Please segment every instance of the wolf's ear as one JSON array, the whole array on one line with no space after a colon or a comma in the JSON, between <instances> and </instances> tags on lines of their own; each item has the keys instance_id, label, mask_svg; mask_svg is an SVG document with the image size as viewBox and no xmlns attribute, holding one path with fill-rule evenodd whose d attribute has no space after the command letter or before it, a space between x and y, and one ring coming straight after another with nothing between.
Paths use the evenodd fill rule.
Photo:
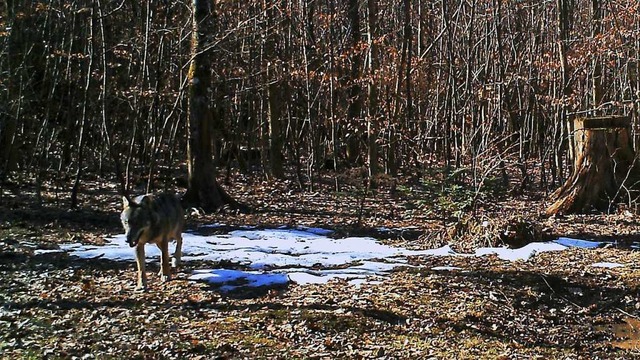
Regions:
<instances>
[{"instance_id":1,"label":"wolf's ear","mask_svg":"<svg viewBox=\"0 0 640 360\"><path fill-rule=\"evenodd\" d=\"M129 207L130 206L130 202L126 196L122 196L123 206L125 208Z\"/></svg>"},{"instance_id":2,"label":"wolf's ear","mask_svg":"<svg viewBox=\"0 0 640 360\"><path fill-rule=\"evenodd\" d=\"M142 206L148 208L150 207L152 200L150 196L145 196L141 199L140 204Z\"/></svg>"}]
</instances>

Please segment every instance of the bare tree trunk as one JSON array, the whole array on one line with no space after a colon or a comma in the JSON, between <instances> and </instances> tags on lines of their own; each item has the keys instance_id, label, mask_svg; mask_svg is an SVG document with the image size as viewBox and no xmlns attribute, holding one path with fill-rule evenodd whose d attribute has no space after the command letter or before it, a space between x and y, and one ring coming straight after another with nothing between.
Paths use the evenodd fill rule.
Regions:
<instances>
[{"instance_id":1,"label":"bare tree trunk","mask_svg":"<svg viewBox=\"0 0 640 360\"><path fill-rule=\"evenodd\" d=\"M282 84L272 80L268 86L269 128L269 148L267 149L269 156L269 169L268 174L276 178L280 179L285 178L282 157L283 159L283 142L282 119ZM269 77L271 71L267 70L267 77Z\"/></svg>"},{"instance_id":2,"label":"bare tree trunk","mask_svg":"<svg viewBox=\"0 0 640 360\"><path fill-rule=\"evenodd\" d=\"M82 176L84 163L84 153L87 118L87 111L89 98L88 93L90 89L91 81L93 70L93 65L94 51L93 47L94 35L94 10L91 9L89 21L89 37L87 46L89 62L88 62L86 74L83 100L78 139L77 162L77 169L74 182L71 193L71 208L76 208L81 176Z\"/></svg>"},{"instance_id":3,"label":"bare tree trunk","mask_svg":"<svg viewBox=\"0 0 640 360\"><path fill-rule=\"evenodd\" d=\"M355 52L354 56L351 60L351 65L349 75L349 101L347 111L347 121L353 123L358 124L361 118L362 104L362 88L360 84L360 73L362 70L362 54L356 49L360 48L362 39L361 34L359 6L359 0L349 0L348 7L348 13L351 35L351 45ZM346 149L347 158L346 160L349 166L355 166L360 155L360 129L356 126L355 131L349 131L346 140L347 151Z\"/></svg>"},{"instance_id":4,"label":"bare tree trunk","mask_svg":"<svg viewBox=\"0 0 640 360\"><path fill-rule=\"evenodd\" d=\"M566 114L566 104L567 98L570 94L569 81L569 70L567 58L568 44L568 28L569 24L568 22L569 10L567 2L569 0L557 0L557 21L559 38L558 43L558 50L561 69L561 85L560 83L562 98L560 108L559 121L566 125L566 127L571 133L573 124L570 124ZM574 159L573 147L569 146L569 158Z\"/></svg>"},{"instance_id":5,"label":"bare tree trunk","mask_svg":"<svg viewBox=\"0 0 640 360\"><path fill-rule=\"evenodd\" d=\"M268 150L269 165L267 174L276 178L284 178L284 171L282 159L283 155L282 108L283 110L283 82L281 78L284 74L279 74L277 69L284 67L276 53L277 30L275 17L276 7L275 0L265 0L263 4L267 19L267 37L265 49L266 69L266 73L268 105L268 141L269 145Z\"/></svg>"},{"instance_id":6,"label":"bare tree trunk","mask_svg":"<svg viewBox=\"0 0 640 360\"><path fill-rule=\"evenodd\" d=\"M237 207L239 204L226 194L216 181L216 170L213 162L211 125L213 120L211 111L209 107L211 84L211 50L206 40L213 38L213 18L209 0L193 0L193 28L191 46L192 57L189 72L189 84L190 88L189 97L188 131L189 137L187 144L188 170L188 188L183 198L184 202L189 206L200 207L206 211L218 211L226 204Z\"/></svg>"},{"instance_id":7,"label":"bare tree trunk","mask_svg":"<svg viewBox=\"0 0 640 360\"><path fill-rule=\"evenodd\" d=\"M7 89L12 82L19 81L16 87L19 89L17 97L19 104L16 108L16 114L13 116L9 115L9 107L5 108L6 104L0 104L0 147L3 151L0 151L0 186L6 174L16 169L18 162L17 152L15 148L17 138L18 126L18 121L22 108L21 104L23 96L22 95L23 85L21 73L20 77L13 76L8 78ZM14 56L9 53L8 40L10 28L8 8L6 1L2 0L0 3L0 45L4 46L0 49L5 59L9 59ZM7 62L7 68L13 71L11 62ZM0 89L6 91L4 87Z\"/></svg>"},{"instance_id":8,"label":"bare tree trunk","mask_svg":"<svg viewBox=\"0 0 640 360\"><path fill-rule=\"evenodd\" d=\"M336 82L332 76L329 82L329 114L331 121L331 160L334 173L334 179L335 191L340 191L340 186L338 173L339 161L338 153L339 153L342 139L340 139L340 123L336 115L336 106L337 98L335 94L336 92ZM329 43L330 47L329 58L329 68L332 74L334 73L336 65L335 47L334 43L335 33L334 27L330 27ZM335 13L335 6L334 1L330 0L326 2L331 13ZM351 11L353 5L350 1L349 11ZM352 22L351 15L354 15L349 12L349 16ZM355 1L356 8L357 10L357 1ZM359 26L359 14L358 17L358 28ZM311 22L311 18L309 18L309 22ZM354 38L352 33L352 39Z\"/></svg>"},{"instance_id":9,"label":"bare tree trunk","mask_svg":"<svg viewBox=\"0 0 640 360\"><path fill-rule=\"evenodd\" d=\"M116 176L119 181L119 192L122 196L126 194L126 182L121 167L119 155L114 148L110 130L108 126L107 117L107 106L106 102L108 85L108 76L104 76L102 78L101 110L102 130L107 149L114 163L114 168ZM106 38L103 13L101 1L97 0L98 18L98 25L100 29L101 55L102 67L105 74L107 73L106 44Z\"/></svg>"},{"instance_id":10,"label":"bare tree trunk","mask_svg":"<svg viewBox=\"0 0 640 360\"><path fill-rule=\"evenodd\" d=\"M378 155L376 139L377 139L378 105L377 79L376 74L379 62L378 53L378 46L376 43L378 31L378 13L377 0L368 0L368 19L369 31L368 35L369 47L369 69L368 94L369 103L368 108L367 131L369 174L370 181L379 172L378 165Z\"/></svg>"},{"instance_id":11,"label":"bare tree trunk","mask_svg":"<svg viewBox=\"0 0 640 360\"><path fill-rule=\"evenodd\" d=\"M602 63L599 55L595 53L593 60L592 86L593 88L593 108L596 109L602 104L604 95L603 86L603 82ZM595 38L601 34L601 30L602 12L600 0L591 0L592 8L592 38Z\"/></svg>"},{"instance_id":12,"label":"bare tree trunk","mask_svg":"<svg viewBox=\"0 0 640 360\"><path fill-rule=\"evenodd\" d=\"M6 175L6 174L16 169L18 162L18 158L15 145L17 141L18 125L17 119L20 118L20 114L23 106L19 104L16 108L17 108L15 116L7 115L2 115L3 118L1 123L0 132L0 146L3 150L0 154L0 183ZM22 99L22 84L19 85L19 99ZM18 81L22 82L20 78Z\"/></svg>"}]
</instances>

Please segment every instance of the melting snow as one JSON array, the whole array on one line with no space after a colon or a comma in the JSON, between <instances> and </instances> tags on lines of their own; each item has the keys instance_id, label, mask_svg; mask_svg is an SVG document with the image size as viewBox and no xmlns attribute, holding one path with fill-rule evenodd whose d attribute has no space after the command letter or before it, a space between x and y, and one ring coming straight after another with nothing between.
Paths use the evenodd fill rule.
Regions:
<instances>
[{"instance_id":1,"label":"melting snow","mask_svg":"<svg viewBox=\"0 0 640 360\"><path fill-rule=\"evenodd\" d=\"M453 266L435 266L437 267L432 267L431 270L436 271L444 271L459 270L463 270L462 268Z\"/></svg>"},{"instance_id":2,"label":"melting snow","mask_svg":"<svg viewBox=\"0 0 640 360\"><path fill-rule=\"evenodd\" d=\"M613 268L624 267L625 265L619 263L607 262L599 262L591 265L591 266L595 267L608 268Z\"/></svg>"},{"instance_id":3,"label":"melting snow","mask_svg":"<svg viewBox=\"0 0 640 360\"><path fill-rule=\"evenodd\" d=\"M603 242L593 241L571 238L564 237L560 237L554 241L555 243L569 247L591 248L595 248L602 247L605 243Z\"/></svg>"},{"instance_id":4,"label":"melting snow","mask_svg":"<svg viewBox=\"0 0 640 360\"><path fill-rule=\"evenodd\" d=\"M454 252L448 245L435 249L419 251L385 245L373 238L367 237L330 238L331 230L318 228L274 229L259 229L246 228L223 235L199 235L195 233L183 233L183 261L221 261L239 263L250 270L214 269L195 270L190 277L191 280L208 282L219 285L223 291L230 290L238 286L264 286L293 282L301 284L325 283L333 279L343 279L355 285L378 280L400 266L407 266L407 256L482 256L495 253L501 259L511 261L526 261L537 253L548 251L559 251L571 246L581 246L578 240L570 243L561 239L555 242L532 243L519 249L495 248L478 248L474 254L462 254ZM124 234L108 238L104 246L83 245L78 243L61 245L59 249L79 258L98 258L134 262L134 251L126 243ZM158 261L160 252L155 245L146 245L147 261ZM433 270L459 270L456 266L433 267ZM36 253L45 254L50 250L37 250ZM209 227L220 227L224 225L213 224ZM173 243L168 250L173 253Z\"/></svg>"},{"instance_id":5,"label":"melting snow","mask_svg":"<svg viewBox=\"0 0 640 360\"><path fill-rule=\"evenodd\" d=\"M551 251L558 251L566 249L566 246L551 242L542 243L536 242L534 243L530 243L523 247L517 249L501 248L480 248L476 250L476 256L481 256L491 254L496 254L501 259L511 261L523 260L526 261L537 253Z\"/></svg>"}]
</instances>

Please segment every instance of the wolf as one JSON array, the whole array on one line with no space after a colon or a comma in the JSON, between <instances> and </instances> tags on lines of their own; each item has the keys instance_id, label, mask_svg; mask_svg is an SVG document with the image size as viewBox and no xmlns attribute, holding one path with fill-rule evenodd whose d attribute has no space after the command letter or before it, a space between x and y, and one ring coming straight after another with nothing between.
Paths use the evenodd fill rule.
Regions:
<instances>
[{"instance_id":1,"label":"wolf","mask_svg":"<svg viewBox=\"0 0 640 360\"><path fill-rule=\"evenodd\" d=\"M161 251L161 268L159 274L163 282L171 279L171 269L169 265L168 243L172 240L176 240L176 247L172 261L172 267L178 267L182 254L182 232L184 225L184 211L177 197L171 194L147 194L138 196L131 200L123 195L123 210L121 214L121 219L126 235L126 241L131 247L135 247L135 253L137 265L137 290L147 290L147 280L145 270L145 244L149 243L157 245Z\"/></svg>"}]
</instances>

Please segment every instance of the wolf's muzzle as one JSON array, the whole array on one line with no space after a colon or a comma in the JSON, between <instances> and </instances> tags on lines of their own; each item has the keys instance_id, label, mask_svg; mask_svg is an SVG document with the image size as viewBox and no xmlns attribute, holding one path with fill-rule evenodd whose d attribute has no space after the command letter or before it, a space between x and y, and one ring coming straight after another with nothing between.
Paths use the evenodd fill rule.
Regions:
<instances>
[{"instance_id":1,"label":"wolf's muzzle","mask_svg":"<svg viewBox=\"0 0 640 360\"><path fill-rule=\"evenodd\" d=\"M143 229L135 234L130 234L132 233L127 234L126 238L128 243L130 247L134 247L138 244L141 237L144 231Z\"/></svg>"}]
</instances>

